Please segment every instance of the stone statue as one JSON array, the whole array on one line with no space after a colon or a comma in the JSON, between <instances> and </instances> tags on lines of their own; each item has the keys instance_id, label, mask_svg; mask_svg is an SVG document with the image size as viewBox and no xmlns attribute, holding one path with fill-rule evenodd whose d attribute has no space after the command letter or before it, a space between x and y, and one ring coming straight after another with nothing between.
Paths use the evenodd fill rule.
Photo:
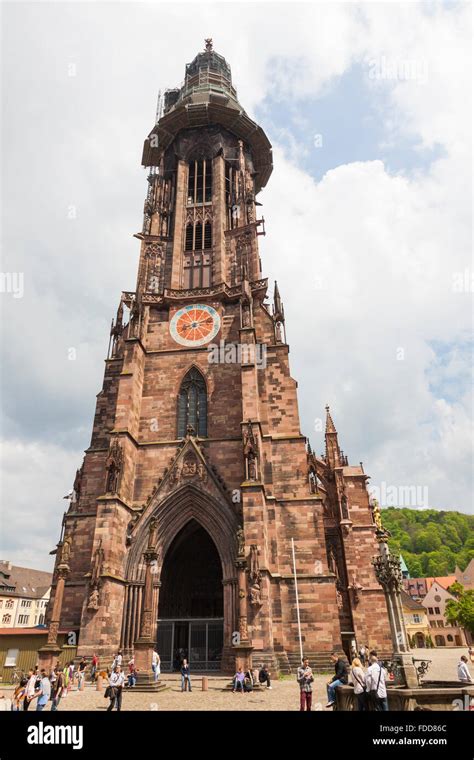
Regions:
<instances>
[{"instance_id":1,"label":"stone statue","mask_svg":"<svg viewBox=\"0 0 474 760\"><path fill-rule=\"evenodd\" d=\"M91 593L89 597L87 605L87 609L92 610L98 610L99 608L99 592L97 588L94 588Z\"/></svg>"},{"instance_id":2,"label":"stone statue","mask_svg":"<svg viewBox=\"0 0 474 760\"><path fill-rule=\"evenodd\" d=\"M102 539L100 539L99 543L95 552L94 555L92 570L91 575L91 586L97 586L99 582L102 571L104 556L104 551L102 547Z\"/></svg>"},{"instance_id":3,"label":"stone statue","mask_svg":"<svg viewBox=\"0 0 474 760\"><path fill-rule=\"evenodd\" d=\"M251 579L253 580L259 577L258 547L253 543L250 548L249 563L249 571Z\"/></svg>"},{"instance_id":4,"label":"stone statue","mask_svg":"<svg viewBox=\"0 0 474 760\"><path fill-rule=\"evenodd\" d=\"M363 589L362 585L358 582L356 573L354 572L352 577L352 581L351 588L353 593L354 601L357 605L359 603L360 599L360 593Z\"/></svg>"},{"instance_id":5,"label":"stone statue","mask_svg":"<svg viewBox=\"0 0 474 760\"><path fill-rule=\"evenodd\" d=\"M154 549L156 545L157 541L158 523L157 519L153 517L150 522L149 527L148 549Z\"/></svg>"},{"instance_id":6,"label":"stone statue","mask_svg":"<svg viewBox=\"0 0 474 760\"><path fill-rule=\"evenodd\" d=\"M250 586L250 604L253 606L262 606L261 595L261 591L259 583L255 582Z\"/></svg>"},{"instance_id":7,"label":"stone statue","mask_svg":"<svg viewBox=\"0 0 474 760\"><path fill-rule=\"evenodd\" d=\"M238 528L236 536L237 538L237 555L240 557L245 555L245 535L243 530L241 526Z\"/></svg>"},{"instance_id":8,"label":"stone statue","mask_svg":"<svg viewBox=\"0 0 474 760\"><path fill-rule=\"evenodd\" d=\"M71 554L71 548L72 540L69 535L64 538L61 553L61 563L67 564L69 562Z\"/></svg>"}]
</instances>

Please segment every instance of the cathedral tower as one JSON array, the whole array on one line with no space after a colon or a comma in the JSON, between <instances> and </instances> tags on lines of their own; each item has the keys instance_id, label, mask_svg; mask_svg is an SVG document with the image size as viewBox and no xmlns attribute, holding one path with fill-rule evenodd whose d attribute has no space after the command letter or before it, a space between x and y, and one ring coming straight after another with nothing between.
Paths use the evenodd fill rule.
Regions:
<instances>
[{"instance_id":1,"label":"cathedral tower","mask_svg":"<svg viewBox=\"0 0 474 760\"><path fill-rule=\"evenodd\" d=\"M272 307L265 301L269 283L262 275L257 238L265 232L257 197L272 172L272 148L263 130L247 116L237 98L228 64L207 39L206 48L187 66L183 87L166 91L162 112L144 144L142 164L149 169L138 268L135 290L123 292L112 329L103 385L98 397L91 441L74 484L74 492L58 546L54 583L57 602L50 607L51 641L58 626L78 633L78 654L108 656L119 648L147 657L157 643L163 670L171 669L185 651L194 670L233 669L236 661L262 663L287 671L299 658L300 646L292 551L294 541L302 647L316 663L326 663L332 648L367 643L387 653L391 648L384 596L371 562L378 549L374 521L362 466L350 466L339 446L336 430L328 410L325 457L315 456L300 429L295 380L290 375L282 299L275 284Z\"/></svg>"}]
</instances>

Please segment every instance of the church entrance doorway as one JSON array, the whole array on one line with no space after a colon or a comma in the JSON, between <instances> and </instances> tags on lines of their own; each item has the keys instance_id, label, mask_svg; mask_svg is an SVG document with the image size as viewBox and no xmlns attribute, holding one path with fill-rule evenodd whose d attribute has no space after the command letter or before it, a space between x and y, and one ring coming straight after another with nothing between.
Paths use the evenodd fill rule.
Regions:
<instances>
[{"instance_id":1,"label":"church entrance doorway","mask_svg":"<svg viewBox=\"0 0 474 760\"><path fill-rule=\"evenodd\" d=\"M162 569L158 611L157 646L164 673L179 670L183 657L187 659L193 671L219 670L222 656L224 619L223 608L222 566L216 547L209 535L196 520L191 520L177 535L167 551Z\"/></svg>"}]
</instances>

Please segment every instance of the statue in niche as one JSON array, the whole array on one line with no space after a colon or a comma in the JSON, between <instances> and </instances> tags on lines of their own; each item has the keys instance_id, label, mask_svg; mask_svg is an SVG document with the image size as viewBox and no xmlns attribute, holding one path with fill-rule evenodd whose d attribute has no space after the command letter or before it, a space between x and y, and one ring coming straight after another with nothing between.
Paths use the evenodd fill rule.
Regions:
<instances>
[{"instance_id":1,"label":"statue in niche","mask_svg":"<svg viewBox=\"0 0 474 760\"><path fill-rule=\"evenodd\" d=\"M237 554L240 558L245 555L245 535L243 530L241 526L237 529L236 539L237 537Z\"/></svg>"},{"instance_id":2,"label":"statue in niche","mask_svg":"<svg viewBox=\"0 0 474 760\"><path fill-rule=\"evenodd\" d=\"M71 537L67 534L63 542L61 553L61 563L66 564L69 562L71 554L71 547L72 541Z\"/></svg>"},{"instance_id":3,"label":"statue in niche","mask_svg":"<svg viewBox=\"0 0 474 760\"><path fill-rule=\"evenodd\" d=\"M99 583L102 571L104 556L104 551L102 547L102 539L100 539L99 543L95 552L94 555L92 570L91 575L91 585L96 587Z\"/></svg>"},{"instance_id":4,"label":"statue in niche","mask_svg":"<svg viewBox=\"0 0 474 760\"><path fill-rule=\"evenodd\" d=\"M87 607L88 610L98 610L99 608L99 592L97 588L94 588L91 593L88 600Z\"/></svg>"}]
</instances>

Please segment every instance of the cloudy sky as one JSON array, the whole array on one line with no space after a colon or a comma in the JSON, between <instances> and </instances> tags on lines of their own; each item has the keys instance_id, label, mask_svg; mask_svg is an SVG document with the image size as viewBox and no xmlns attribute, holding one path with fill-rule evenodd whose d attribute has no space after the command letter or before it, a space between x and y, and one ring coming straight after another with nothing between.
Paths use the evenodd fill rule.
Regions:
<instances>
[{"instance_id":1,"label":"cloudy sky","mask_svg":"<svg viewBox=\"0 0 474 760\"><path fill-rule=\"evenodd\" d=\"M147 180L140 163L143 140L154 124L157 92L182 83L185 67L209 35L230 64L241 104L265 129L274 147L274 173L260 198L268 232L261 245L264 274L278 280L285 306L292 373L298 381L302 429L318 453L324 448L320 421L329 402L343 448L353 463L362 460L375 488L403 497L411 487L411 505L472 511L472 301L470 145L471 7L467 2L293 3L2 3L2 271L14 276L2 279L2 522L0 558L49 570L67 494L89 441L96 396L101 387L109 326L122 289L133 289L140 244L131 236L139 230Z\"/></svg>"}]
</instances>

